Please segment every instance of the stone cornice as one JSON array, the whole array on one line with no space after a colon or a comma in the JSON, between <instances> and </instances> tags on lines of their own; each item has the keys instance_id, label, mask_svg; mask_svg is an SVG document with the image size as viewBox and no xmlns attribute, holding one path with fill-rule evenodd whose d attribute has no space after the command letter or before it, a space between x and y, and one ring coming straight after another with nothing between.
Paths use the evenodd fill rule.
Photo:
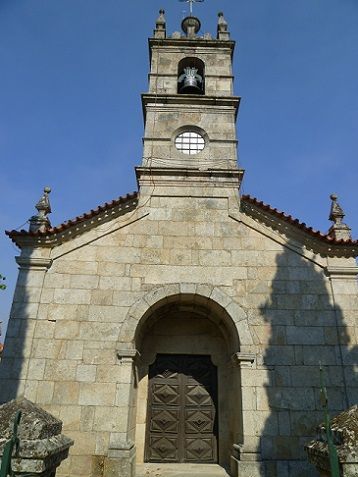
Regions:
<instances>
[{"instance_id":1,"label":"stone cornice","mask_svg":"<svg viewBox=\"0 0 358 477\"><path fill-rule=\"evenodd\" d=\"M235 41L231 40L206 39L198 37L193 38L165 38L161 39L155 38L149 38L150 57L151 59L151 49L154 47L160 48L162 47L166 48L170 47L174 48L178 48L182 51L183 47L193 48L197 51L204 47L205 51L208 48L230 50L232 55L234 51L235 47Z\"/></svg>"},{"instance_id":2,"label":"stone cornice","mask_svg":"<svg viewBox=\"0 0 358 477\"><path fill-rule=\"evenodd\" d=\"M334 279L357 280L358 276L358 266L351 266L347 267L341 266L326 266L325 271L326 275L332 279Z\"/></svg>"},{"instance_id":3,"label":"stone cornice","mask_svg":"<svg viewBox=\"0 0 358 477\"><path fill-rule=\"evenodd\" d=\"M177 106L188 106L192 107L194 106L203 108L208 107L215 107L216 111L222 108L231 108L235 111L235 115L237 115L241 99L239 96L216 96L185 94L164 94L146 93L142 95L142 104L144 119L146 118L146 109L152 104L156 109L174 105Z\"/></svg>"},{"instance_id":4,"label":"stone cornice","mask_svg":"<svg viewBox=\"0 0 358 477\"><path fill-rule=\"evenodd\" d=\"M117 357L121 363L132 363L138 360L141 356L137 349L117 349L116 352Z\"/></svg>"},{"instance_id":5,"label":"stone cornice","mask_svg":"<svg viewBox=\"0 0 358 477\"><path fill-rule=\"evenodd\" d=\"M303 253L303 248L319 254L323 256L338 257L356 257L358 253L358 246L354 244L334 243L334 241L326 239L324 235L312 235L305 227L293 224L283 218L280 218L259 206L247 201L242 197L241 204L241 208L243 212L259 223L291 239L302 247L302 255ZM240 221L240 217L236 219Z\"/></svg>"},{"instance_id":6,"label":"stone cornice","mask_svg":"<svg viewBox=\"0 0 358 477\"><path fill-rule=\"evenodd\" d=\"M148 136L143 138L143 143L152 141L161 142L172 142L172 138L171 137L153 136ZM210 143L231 144L237 145L239 140L235 139L214 139L210 138ZM215 163L215 160L212 162Z\"/></svg>"},{"instance_id":7,"label":"stone cornice","mask_svg":"<svg viewBox=\"0 0 358 477\"><path fill-rule=\"evenodd\" d=\"M244 171L240 169L213 169L201 170L197 168L180 168L160 167L154 168L136 167L137 176L142 174L144 175L151 174L149 175L176 176L191 176L207 178L217 177L228 178L240 178L244 175Z\"/></svg>"},{"instance_id":8,"label":"stone cornice","mask_svg":"<svg viewBox=\"0 0 358 477\"><path fill-rule=\"evenodd\" d=\"M234 365L244 367L252 367L255 361L256 357L256 355L252 353L237 352L232 355L231 360Z\"/></svg>"},{"instance_id":9,"label":"stone cornice","mask_svg":"<svg viewBox=\"0 0 358 477\"><path fill-rule=\"evenodd\" d=\"M19 257L15 257L15 259L20 269L26 269L45 270L49 269L51 267L53 260L49 258L39 258L25 257L17 256Z\"/></svg>"},{"instance_id":10,"label":"stone cornice","mask_svg":"<svg viewBox=\"0 0 358 477\"><path fill-rule=\"evenodd\" d=\"M64 242L68 241L101 225L119 217L123 216L125 220L121 226L127 225L128 221L125 216L130 212L136 212L138 201L136 197L124 204L120 203L107 209L104 209L98 213L81 216L72 221L66 223L42 233L33 234L25 231L17 232L9 232L8 234L20 249L27 247L34 248L52 248ZM136 213L132 218L132 222L140 219Z\"/></svg>"},{"instance_id":11,"label":"stone cornice","mask_svg":"<svg viewBox=\"0 0 358 477\"><path fill-rule=\"evenodd\" d=\"M242 98L238 96L224 96L204 95L184 94L180 94L144 93L141 95L143 104L146 105L151 103L155 103L159 106L164 104L187 105L192 105L196 104L206 106L227 106L237 108Z\"/></svg>"},{"instance_id":12,"label":"stone cornice","mask_svg":"<svg viewBox=\"0 0 358 477\"><path fill-rule=\"evenodd\" d=\"M147 75L150 77L160 77L169 78L167 77L177 78L177 73L160 73L154 72L156 73L151 72ZM235 78L234 75L214 74L207 74L206 72L205 76L206 80L208 78L218 78L233 79Z\"/></svg>"},{"instance_id":13,"label":"stone cornice","mask_svg":"<svg viewBox=\"0 0 358 477\"><path fill-rule=\"evenodd\" d=\"M171 167L164 168L162 167L136 167L137 182L142 185L147 181L151 182L155 177L156 184L170 185L183 186L191 186L195 183L202 185L212 185L214 182L216 186L239 188L244 174L244 171L240 169L213 169L201 170L197 168ZM183 182L183 177L189 179Z\"/></svg>"}]
</instances>

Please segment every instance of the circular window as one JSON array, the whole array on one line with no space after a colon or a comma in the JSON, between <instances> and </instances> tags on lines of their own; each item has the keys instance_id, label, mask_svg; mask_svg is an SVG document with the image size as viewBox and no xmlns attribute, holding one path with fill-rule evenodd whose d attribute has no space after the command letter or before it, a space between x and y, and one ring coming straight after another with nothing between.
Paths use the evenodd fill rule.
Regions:
<instances>
[{"instance_id":1,"label":"circular window","mask_svg":"<svg viewBox=\"0 0 358 477\"><path fill-rule=\"evenodd\" d=\"M194 155L198 153L204 149L205 145L205 140L201 135L196 132L192 131L186 131L177 136L175 140L175 145L178 150L183 153L189 155Z\"/></svg>"}]
</instances>

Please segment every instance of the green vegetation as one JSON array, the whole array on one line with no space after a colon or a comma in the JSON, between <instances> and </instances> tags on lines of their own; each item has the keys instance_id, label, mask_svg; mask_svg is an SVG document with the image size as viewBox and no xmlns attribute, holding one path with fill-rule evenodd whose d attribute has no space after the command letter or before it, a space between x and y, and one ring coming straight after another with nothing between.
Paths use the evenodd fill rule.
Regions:
<instances>
[{"instance_id":1,"label":"green vegetation","mask_svg":"<svg viewBox=\"0 0 358 477\"><path fill-rule=\"evenodd\" d=\"M2 283L5 279L5 277L0 274L0 290L2 290L6 289L6 285L3 283Z\"/></svg>"},{"instance_id":2,"label":"green vegetation","mask_svg":"<svg viewBox=\"0 0 358 477\"><path fill-rule=\"evenodd\" d=\"M340 477L339 464L338 457L336 447L335 447L331 428L330 423L330 419L328 409L328 399L327 390L324 383L324 376L322 366L320 368L321 394L321 403L324 410L325 418L325 424L326 436L328 447L329 457L330 463L331 477Z\"/></svg>"}]
</instances>

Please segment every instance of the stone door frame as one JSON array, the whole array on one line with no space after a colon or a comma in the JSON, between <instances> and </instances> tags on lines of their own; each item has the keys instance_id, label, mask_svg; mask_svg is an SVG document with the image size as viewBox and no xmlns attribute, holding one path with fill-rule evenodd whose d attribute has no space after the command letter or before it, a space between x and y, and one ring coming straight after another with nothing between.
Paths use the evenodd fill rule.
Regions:
<instances>
[{"instance_id":1,"label":"stone door frame","mask_svg":"<svg viewBox=\"0 0 358 477\"><path fill-rule=\"evenodd\" d=\"M120 437L116 435L111 436L110 441L109 456L128 456L131 460L131 471L128 475L135 476L135 466L134 462L135 448L136 404L137 397L136 392L138 381L137 365L140 358L140 351L147 320L164 304L187 301L193 304L205 304L216 316L220 317L219 325L229 341L230 352L233 360L227 365L238 370L233 372L237 376L241 376L241 368L252 365L255 359L255 347L249 326L246 312L234 299L218 287L206 284L178 283L153 288L135 303L129 310L120 332L117 354L121 364L126 366L122 373L126 381L125 396L122 396L122 400L127 401L129 410L126 427ZM232 442L232 453L234 456L236 447L244 448L244 428L235 433L236 442ZM242 383L239 392L241 391L241 403L245 398L245 393L251 391L247 383ZM241 427L245 422L243 409Z\"/></svg>"}]
</instances>

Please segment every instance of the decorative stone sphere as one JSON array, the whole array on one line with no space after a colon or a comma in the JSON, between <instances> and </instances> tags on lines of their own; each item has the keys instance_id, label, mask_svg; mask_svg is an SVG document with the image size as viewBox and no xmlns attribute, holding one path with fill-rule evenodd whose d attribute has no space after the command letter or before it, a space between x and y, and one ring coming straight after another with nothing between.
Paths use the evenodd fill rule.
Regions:
<instances>
[{"instance_id":1,"label":"decorative stone sphere","mask_svg":"<svg viewBox=\"0 0 358 477\"><path fill-rule=\"evenodd\" d=\"M201 27L201 23L199 19L197 17L189 16L185 18L184 18L181 25L184 32L187 34L190 27L194 27L195 34L196 33L198 33Z\"/></svg>"}]
</instances>

